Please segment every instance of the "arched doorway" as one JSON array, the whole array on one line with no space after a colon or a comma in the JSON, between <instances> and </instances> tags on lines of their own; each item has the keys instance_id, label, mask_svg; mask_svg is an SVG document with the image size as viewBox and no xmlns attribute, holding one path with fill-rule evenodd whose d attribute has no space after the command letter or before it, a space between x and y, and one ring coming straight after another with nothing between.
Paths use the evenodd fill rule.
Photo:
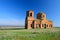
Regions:
<instances>
[{"instance_id":1,"label":"arched doorway","mask_svg":"<svg viewBox=\"0 0 60 40\"><path fill-rule=\"evenodd\" d=\"M44 28L46 28L46 24L44 24Z\"/></svg>"}]
</instances>

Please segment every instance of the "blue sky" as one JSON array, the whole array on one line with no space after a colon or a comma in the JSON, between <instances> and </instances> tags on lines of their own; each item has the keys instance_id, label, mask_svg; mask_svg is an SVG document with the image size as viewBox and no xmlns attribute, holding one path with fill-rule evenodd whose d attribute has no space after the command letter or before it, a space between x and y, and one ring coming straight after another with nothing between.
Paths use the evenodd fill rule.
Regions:
<instances>
[{"instance_id":1,"label":"blue sky","mask_svg":"<svg viewBox=\"0 0 60 40\"><path fill-rule=\"evenodd\" d=\"M36 15L37 13L42 11L43 12L47 15L47 20L52 20L55 27L56 26L60 26L60 0L0 0L0 25L24 25L25 21L26 13L27 10L33 10L34 12L35 17L36 19Z\"/></svg>"}]
</instances>

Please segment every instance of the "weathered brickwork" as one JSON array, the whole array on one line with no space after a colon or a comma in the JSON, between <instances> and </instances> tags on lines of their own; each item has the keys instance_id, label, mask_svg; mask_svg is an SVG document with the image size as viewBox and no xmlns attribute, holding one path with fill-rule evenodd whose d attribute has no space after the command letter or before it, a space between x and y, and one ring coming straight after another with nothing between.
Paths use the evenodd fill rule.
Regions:
<instances>
[{"instance_id":1,"label":"weathered brickwork","mask_svg":"<svg viewBox=\"0 0 60 40\"><path fill-rule=\"evenodd\" d=\"M53 26L53 22L49 20L46 20L46 14L42 13L44 12L40 12L37 14L37 18L35 20L34 17L34 12L31 10L30 10L26 12L26 16L25 23L25 27L26 29L37 28L52 28Z\"/></svg>"}]
</instances>

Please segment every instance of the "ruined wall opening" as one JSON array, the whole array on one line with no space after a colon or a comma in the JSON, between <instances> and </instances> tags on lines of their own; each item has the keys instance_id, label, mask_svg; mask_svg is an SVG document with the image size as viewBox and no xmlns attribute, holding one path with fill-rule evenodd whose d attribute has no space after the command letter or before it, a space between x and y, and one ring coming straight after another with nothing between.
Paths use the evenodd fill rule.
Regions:
<instances>
[{"instance_id":1,"label":"ruined wall opening","mask_svg":"<svg viewBox=\"0 0 60 40\"><path fill-rule=\"evenodd\" d=\"M46 28L46 24L44 24L44 28Z\"/></svg>"},{"instance_id":2,"label":"ruined wall opening","mask_svg":"<svg viewBox=\"0 0 60 40\"><path fill-rule=\"evenodd\" d=\"M48 23L47 26L48 28Z\"/></svg>"},{"instance_id":3,"label":"ruined wall opening","mask_svg":"<svg viewBox=\"0 0 60 40\"><path fill-rule=\"evenodd\" d=\"M30 13L30 16L32 16L32 13Z\"/></svg>"},{"instance_id":4,"label":"ruined wall opening","mask_svg":"<svg viewBox=\"0 0 60 40\"><path fill-rule=\"evenodd\" d=\"M40 24L36 24L36 28L39 28L40 26Z\"/></svg>"}]
</instances>

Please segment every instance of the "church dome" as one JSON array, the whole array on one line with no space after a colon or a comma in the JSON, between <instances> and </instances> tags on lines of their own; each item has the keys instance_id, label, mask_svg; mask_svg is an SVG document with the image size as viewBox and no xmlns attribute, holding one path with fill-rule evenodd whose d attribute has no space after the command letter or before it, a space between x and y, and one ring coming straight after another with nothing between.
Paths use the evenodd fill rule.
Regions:
<instances>
[{"instance_id":1,"label":"church dome","mask_svg":"<svg viewBox=\"0 0 60 40\"><path fill-rule=\"evenodd\" d=\"M37 19L46 19L46 14L42 12L39 12L37 15Z\"/></svg>"}]
</instances>

